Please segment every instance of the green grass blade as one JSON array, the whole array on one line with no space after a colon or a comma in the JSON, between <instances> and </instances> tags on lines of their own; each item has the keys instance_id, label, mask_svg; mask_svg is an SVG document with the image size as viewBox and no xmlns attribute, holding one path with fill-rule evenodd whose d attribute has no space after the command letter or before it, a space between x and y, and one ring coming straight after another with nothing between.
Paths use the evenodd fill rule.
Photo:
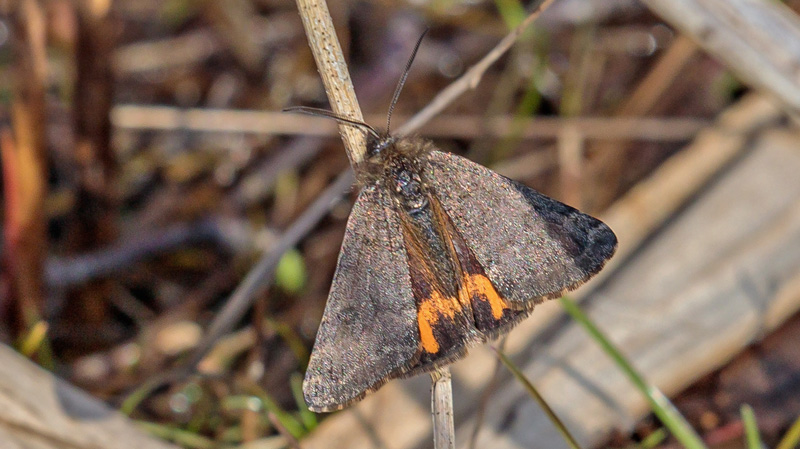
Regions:
<instances>
[{"instance_id":1,"label":"green grass blade","mask_svg":"<svg viewBox=\"0 0 800 449\"><path fill-rule=\"evenodd\" d=\"M296 358L304 368L306 367L310 356L305 344L302 339L293 328L286 323L269 318L264 318L267 325L272 329L285 341Z\"/></svg>"},{"instance_id":2,"label":"green grass blade","mask_svg":"<svg viewBox=\"0 0 800 449\"><path fill-rule=\"evenodd\" d=\"M212 449L217 446L213 441L201 435L188 431L174 427L150 422L137 421L138 425L150 434L166 440L174 442L186 448L195 449Z\"/></svg>"},{"instance_id":3,"label":"green grass blade","mask_svg":"<svg viewBox=\"0 0 800 449\"><path fill-rule=\"evenodd\" d=\"M527 16L527 14L524 7L519 0L495 0L495 4L499 12L509 29L512 29L519 25Z\"/></svg>"},{"instance_id":4,"label":"green grass blade","mask_svg":"<svg viewBox=\"0 0 800 449\"><path fill-rule=\"evenodd\" d=\"M130 416L139 405L143 401L153 393L158 388L160 384L152 381L148 381L138 387L124 398L120 407L120 412L128 416Z\"/></svg>"},{"instance_id":5,"label":"green grass blade","mask_svg":"<svg viewBox=\"0 0 800 449\"><path fill-rule=\"evenodd\" d=\"M318 423L316 416L316 414L310 411L307 406L303 395L302 388L303 377L298 373L293 373L290 379L290 384L291 390L299 411L299 416L301 421L309 433L316 427Z\"/></svg>"},{"instance_id":6,"label":"green grass blade","mask_svg":"<svg viewBox=\"0 0 800 449\"><path fill-rule=\"evenodd\" d=\"M660 428L652 433L642 440L638 446L639 449L652 449L656 447L666 440L669 435L668 431L664 428Z\"/></svg>"},{"instance_id":7,"label":"green grass blade","mask_svg":"<svg viewBox=\"0 0 800 449\"><path fill-rule=\"evenodd\" d=\"M497 356L528 392L537 402L561 434L571 449L580 449L580 446L563 423L549 406L533 385L528 380L520 370L500 351L492 347Z\"/></svg>"},{"instance_id":8,"label":"green grass blade","mask_svg":"<svg viewBox=\"0 0 800 449\"><path fill-rule=\"evenodd\" d=\"M798 417L789 429L776 447L776 449L793 449L797 447L800 442L800 417Z\"/></svg>"},{"instance_id":9,"label":"green grass blade","mask_svg":"<svg viewBox=\"0 0 800 449\"><path fill-rule=\"evenodd\" d=\"M55 367L55 362L50 341L47 334L49 326L47 322L43 320L38 320L31 326L23 337L18 345L18 351L25 356L34 360L41 366L46 369L52 371Z\"/></svg>"},{"instance_id":10,"label":"green grass blade","mask_svg":"<svg viewBox=\"0 0 800 449\"><path fill-rule=\"evenodd\" d=\"M307 429L300 420L285 410L264 390L259 387L255 387L253 388L255 396L260 398L265 408L265 411L273 413L274 415L284 428L294 437L299 439L307 434Z\"/></svg>"},{"instance_id":11,"label":"green grass blade","mask_svg":"<svg viewBox=\"0 0 800 449\"><path fill-rule=\"evenodd\" d=\"M646 437L640 442L631 444L626 446L625 449L652 449L656 447L665 441L669 436L669 432L663 427L656 430Z\"/></svg>"},{"instance_id":12,"label":"green grass blade","mask_svg":"<svg viewBox=\"0 0 800 449\"><path fill-rule=\"evenodd\" d=\"M624 356L584 313L580 308L567 297L562 297L561 302L566 311L571 315L573 319L583 326L590 335L614 361L629 379L645 396L653 412L677 440L687 449L706 449L705 445L699 436L664 394L655 387L648 384Z\"/></svg>"},{"instance_id":13,"label":"green grass blade","mask_svg":"<svg viewBox=\"0 0 800 449\"><path fill-rule=\"evenodd\" d=\"M745 432L746 444L748 449L762 449L763 445L760 436L754 412L751 406L745 404L741 406L740 411L744 425Z\"/></svg>"}]
</instances>

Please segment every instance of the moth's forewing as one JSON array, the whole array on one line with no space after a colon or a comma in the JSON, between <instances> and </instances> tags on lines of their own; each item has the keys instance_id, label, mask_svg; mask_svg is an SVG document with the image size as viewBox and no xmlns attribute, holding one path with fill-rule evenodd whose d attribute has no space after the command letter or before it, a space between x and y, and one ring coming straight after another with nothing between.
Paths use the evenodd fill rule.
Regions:
<instances>
[{"instance_id":1,"label":"moth's forewing","mask_svg":"<svg viewBox=\"0 0 800 449\"><path fill-rule=\"evenodd\" d=\"M361 191L349 218L332 286L306 374L303 389L306 403L312 411L329 411L342 408L382 385L387 380L396 376L414 362L420 345L416 306L411 289L411 284L400 224L385 191L369 185Z\"/></svg>"},{"instance_id":2,"label":"moth's forewing","mask_svg":"<svg viewBox=\"0 0 800 449\"><path fill-rule=\"evenodd\" d=\"M575 288L601 269L607 259L613 255L617 241L613 232L602 222L479 165L461 157L437 151L428 152L425 177L452 223L501 297L509 301L512 306L519 309L528 307L538 300L559 296L569 289Z\"/></svg>"}]
</instances>

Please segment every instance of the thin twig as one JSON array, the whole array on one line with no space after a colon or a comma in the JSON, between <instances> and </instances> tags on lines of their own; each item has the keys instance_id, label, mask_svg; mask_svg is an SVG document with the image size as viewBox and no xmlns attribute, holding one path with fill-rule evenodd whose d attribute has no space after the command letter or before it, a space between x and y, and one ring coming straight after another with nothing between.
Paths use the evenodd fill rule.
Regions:
<instances>
[{"instance_id":1,"label":"thin twig","mask_svg":"<svg viewBox=\"0 0 800 449\"><path fill-rule=\"evenodd\" d=\"M496 358L491 378L482 393L478 404L472 431L470 439L467 446L468 449L475 449L479 433L483 425L486 410L489 404L490 399L497 389L500 378L500 369L502 365L502 361L498 358ZM497 345L502 353L505 350L508 335L504 335Z\"/></svg>"},{"instance_id":2,"label":"thin twig","mask_svg":"<svg viewBox=\"0 0 800 449\"><path fill-rule=\"evenodd\" d=\"M444 366L431 373L432 380L431 403L431 408L433 424L433 431L434 449L455 449L455 437L453 411L453 404L451 374L448 366Z\"/></svg>"},{"instance_id":3,"label":"thin twig","mask_svg":"<svg viewBox=\"0 0 800 449\"><path fill-rule=\"evenodd\" d=\"M272 248L247 275L231 296L226 300L225 305L212 322L207 333L201 340L197 347L189 365L193 367L197 364L220 336L229 331L244 314L250 306L257 292L267 287L272 280L271 275L284 253L295 246L308 233L339 199L345 191L351 187L354 179L352 171L348 170L340 175L303 213L281 237Z\"/></svg>"},{"instance_id":4,"label":"thin twig","mask_svg":"<svg viewBox=\"0 0 800 449\"><path fill-rule=\"evenodd\" d=\"M456 81L443 90L424 108L396 131L396 135L405 135L417 129L447 107L458 97L467 90L476 88L487 69L505 53L517 40L526 28L545 10L552 4L554 0L542 0L525 20L505 37L485 56Z\"/></svg>"},{"instance_id":5,"label":"thin twig","mask_svg":"<svg viewBox=\"0 0 800 449\"><path fill-rule=\"evenodd\" d=\"M223 247L236 248L251 244L250 238L246 237L247 231L232 224L219 220L209 219L196 222L179 224L165 228L144 231L131 238L125 239L101 249L70 257L49 257L45 270L47 287L62 289L77 286L105 276L120 272L142 260L162 254L175 248L194 243L210 240Z\"/></svg>"},{"instance_id":6,"label":"thin twig","mask_svg":"<svg viewBox=\"0 0 800 449\"><path fill-rule=\"evenodd\" d=\"M472 139L482 137L506 136L513 125L519 127L519 137L526 139L556 139L565 127L577 127L587 140L688 141L711 123L708 119L672 117L539 117L521 120L510 116L500 116L485 118L478 115L448 114L430 118L427 122L420 122L419 134L427 137ZM330 136L336 134L336 123L327 118L284 113L275 111L185 108L168 106L134 105L117 105L112 112L112 120L116 128L130 130L188 131L210 133L248 133L262 135L285 135ZM383 114L369 114L365 116L365 123L378 123L386 118ZM394 115L394 121L417 121L416 117Z\"/></svg>"}]
</instances>

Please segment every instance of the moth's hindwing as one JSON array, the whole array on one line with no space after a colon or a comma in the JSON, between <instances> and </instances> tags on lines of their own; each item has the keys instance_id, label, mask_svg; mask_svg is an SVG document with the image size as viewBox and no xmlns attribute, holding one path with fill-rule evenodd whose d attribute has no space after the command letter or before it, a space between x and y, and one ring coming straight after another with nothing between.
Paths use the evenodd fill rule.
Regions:
<instances>
[{"instance_id":1,"label":"moth's hindwing","mask_svg":"<svg viewBox=\"0 0 800 449\"><path fill-rule=\"evenodd\" d=\"M367 186L360 193L349 218L332 286L306 374L303 389L308 408L314 411L329 411L342 408L362 398L365 394L378 388L387 380L397 376L415 362L420 347L419 332L417 326L417 309L413 295L402 234L397 216L393 211L387 194L375 186Z\"/></svg>"},{"instance_id":2,"label":"moth's hindwing","mask_svg":"<svg viewBox=\"0 0 800 449\"><path fill-rule=\"evenodd\" d=\"M527 308L523 309L514 308L496 289L487 276L484 270L459 232L455 230L449 215L445 220L460 268L460 280L459 293L462 302L470 302L473 315L474 325L485 339L492 339L503 333L507 332L515 324L527 316L531 309Z\"/></svg>"},{"instance_id":3,"label":"moth's hindwing","mask_svg":"<svg viewBox=\"0 0 800 449\"><path fill-rule=\"evenodd\" d=\"M536 301L559 296L582 283L599 271L616 249L616 236L604 223L464 158L438 151L426 154L425 177L457 232L462 237L500 296L517 309L530 308Z\"/></svg>"}]
</instances>

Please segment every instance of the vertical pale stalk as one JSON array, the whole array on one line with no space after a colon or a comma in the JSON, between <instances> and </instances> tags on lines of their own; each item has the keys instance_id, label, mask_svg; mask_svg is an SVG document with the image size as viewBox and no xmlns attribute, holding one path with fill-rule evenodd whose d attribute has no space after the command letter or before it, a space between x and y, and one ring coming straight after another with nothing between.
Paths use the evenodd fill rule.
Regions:
<instances>
[{"instance_id":1,"label":"vertical pale stalk","mask_svg":"<svg viewBox=\"0 0 800 449\"><path fill-rule=\"evenodd\" d=\"M452 385L449 367L446 366L431 373L432 381L431 405L433 425L434 449L455 449L455 436L454 427L453 408Z\"/></svg>"},{"instance_id":2,"label":"vertical pale stalk","mask_svg":"<svg viewBox=\"0 0 800 449\"><path fill-rule=\"evenodd\" d=\"M332 109L336 114L363 122L363 116L357 101L347 65L335 32L330 14L324 0L297 0L298 7L309 43ZM340 125L339 128L351 165L359 164L365 158L365 137L362 131L350 126Z\"/></svg>"}]
</instances>

